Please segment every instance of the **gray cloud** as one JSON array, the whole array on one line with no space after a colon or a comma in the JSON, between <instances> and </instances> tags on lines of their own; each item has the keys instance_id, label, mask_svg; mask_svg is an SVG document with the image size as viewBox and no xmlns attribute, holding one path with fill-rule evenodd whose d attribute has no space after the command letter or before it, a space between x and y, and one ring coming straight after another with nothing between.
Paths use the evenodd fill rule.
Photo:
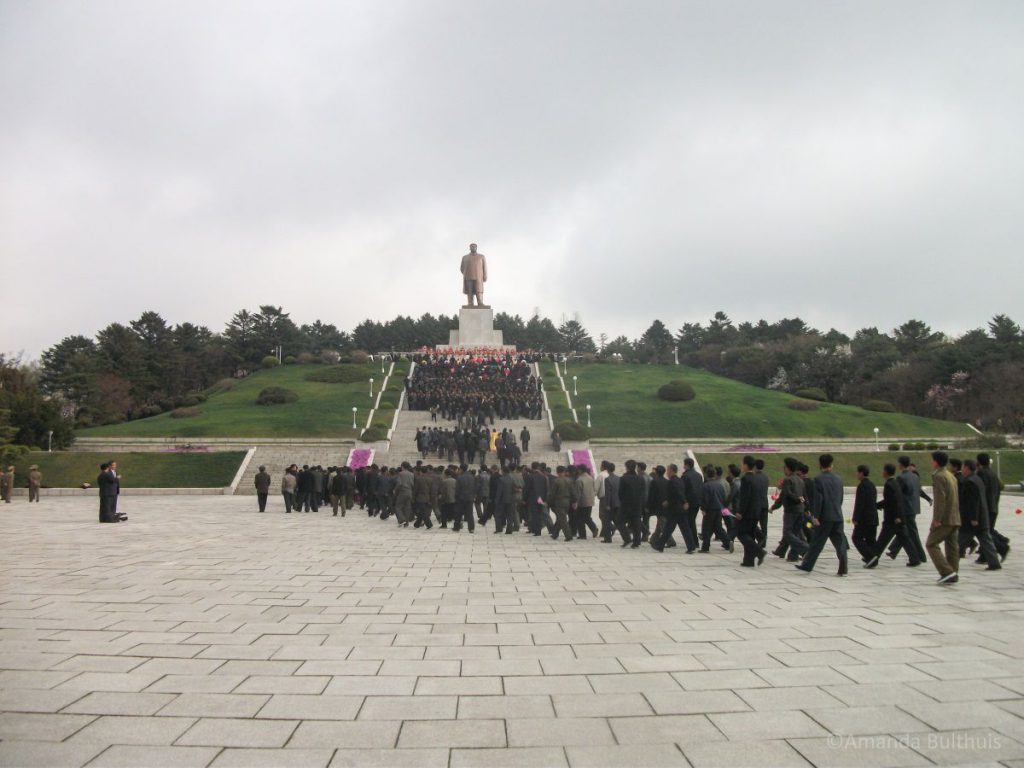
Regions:
<instances>
[{"instance_id":1,"label":"gray cloud","mask_svg":"<svg viewBox=\"0 0 1024 768\"><path fill-rule=\"evenodd\" d=\"M638 335L657 316L673 328L724 309L737 319L799 315L820 327L890 327L914 315L947 332L965 331L1000 310L1014 314L1024 283L1015 255L1024 234L1024 49L1024 7L1012 2L947 3L415 2L380 3L128 2L0 3L0 256L9 281L0 349L37 353L70 332L90 332L154 308L172 322L201 321L218 330L236 308L282 303L300 323L318 318L349 328L364 318L454 311L459 304L458 259L472 239L490 259L489 300L496 308L527 315L536 307L555 318L577 312L594 333Z\"/></svg>"}]
</instances>

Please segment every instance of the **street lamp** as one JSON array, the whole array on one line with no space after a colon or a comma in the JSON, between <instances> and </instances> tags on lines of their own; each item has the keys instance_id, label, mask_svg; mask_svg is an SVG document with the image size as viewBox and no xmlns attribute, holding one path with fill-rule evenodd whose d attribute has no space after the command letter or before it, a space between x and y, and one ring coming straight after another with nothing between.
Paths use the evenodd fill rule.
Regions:
<instances>
[{"instance_id":1,"label":"street lamp","mask_svg":"<svg viewBox=\"0 0 1024 768\"><path fill-rule=\"evenodd\" d=\"M591 405L587 403L586 407L587 415L587 425L588 429L591 428Z\"/></svg>"},{"instance_id":2,"label":"street lamp","mask_svg":"<svg viewBox=\"0 0 1024 768\"><path fill-rule=\"evenodd\" d=\"M352 428L355 430L357 427L356 423L356 419L357 407L352 407L352 417L353 421L352 424Z\"/></svg>"},{"instance_id":3,"label":"street lamp","mask_svg":"<svg viewBox=\"0 0 1024 768\"><path fill-rule=\"evenodd\" d=\"M384 363L384 355L381 355L381 372L382 376L385 372Z\"/></svg>"},{"instance_id":4,"label":"street lamp","mask_svg":"<svg viewBox=\"0 0 1024 768\"><path fill-rule=\"evenodd\" d=\"M577 397L577 376L575 375L572 377L573 381L574 390L573 395Z\"/></svg>"},{"instance_id":5,"label":"street lamp","mask_svg":"<svg viewBox=\"0 0 1024 768\"><path fill-rule=\"evenodd\" d=\"M676 346L674 349L673 347L674 363L675 365L679 365L678 350Z\"/></svg>"},{"instance_id":6,"label":"street lamp","mask_svg":"<svg viewBox=\"0 0 1024 768\"><path fill-rule=\"evenodd\" d=\"M567 367L568 355L563 356L563 376L568 374L567 373Z\"/></svg>"},{"instance_id":7,"label":"street lamp","mask_svg":"<svg viewBox=\"0 0 1024 768\"><path fill-rule=\"evenodd\" d=\"M48 452L52 452L52 442L53 430L48 430Z\"/></svg>"},{"instance_id":8,"label":"street lamp","mask_svg":"<svg viewBox=\"0 0 1024 768\"><path fill-rule=\"evenodd\" d=\"M875 449L878 453L880 449L879 446L879 428L875 427L873 431L875 436Z\"/></svg>"},{"instance_id":9,"label":"street lamp","mask_svg":"<svg viewBox=\"0 0 1024 768\"><path fill-rule=\"evenodd\" d=\"M369 392L371 399L373 396L373 387L374 379L371 377L369 380L370 388L370 392Z\"/></svg>"}]
</instances>

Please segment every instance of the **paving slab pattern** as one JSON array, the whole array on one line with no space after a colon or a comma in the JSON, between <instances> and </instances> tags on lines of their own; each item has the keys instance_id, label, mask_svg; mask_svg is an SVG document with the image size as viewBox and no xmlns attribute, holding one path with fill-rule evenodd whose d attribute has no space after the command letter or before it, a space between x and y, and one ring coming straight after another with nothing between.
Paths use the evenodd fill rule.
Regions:
<instances>
[{"instance_id":1,"label":"paving slab pattern","mask_svg":"<svg viewBox=\"0 0 1024 768\"><path fill-rule=\"evenodd\" d=\"M58 498L0 506L6 522L0 557L0 766L733 766L756 765L835 766L1024 765L1024 543L996 574L964 561L960 585L939 588L932 566L911 569L888 559L874 572L853 565L849 578L836 578L834 557L826 553L810 576L771 556L760 569L739 568L739 554L635 551L591 540L566 543L539 536L402 529L352 510L348 515L256 513L251 497L126 497L127 524L99 525L90 499ZM1006 498L1000 527L1017 542L1024 526Z\"/></svg>"}]
</instances>

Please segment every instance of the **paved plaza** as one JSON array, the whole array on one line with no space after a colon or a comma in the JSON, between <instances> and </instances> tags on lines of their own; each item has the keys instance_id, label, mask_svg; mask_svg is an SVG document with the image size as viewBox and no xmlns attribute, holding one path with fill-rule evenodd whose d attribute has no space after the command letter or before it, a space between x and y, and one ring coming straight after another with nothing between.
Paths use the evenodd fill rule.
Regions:
<instances>
[{"instance_id":1,"label":"paved plaza","mask_svg":"<svg viewBox=\"0 0 1024 768\"><path fill-rule=\"evenodd\" d=\"M0 568L0 765L7 766L550 766L848 766L987 765L1024 766L1024 524L1013 512L1021 499L1005 498L1000 527L1020 545L997 574L964 561L958 586L939 587L931 564L913 570L886 558L876 571L864 571L854 556L849 578L836 578L834 556L826 554L810 576L771 556L759 569L742 569L737 555L625 550L595 541L554 542L548 537L404 529L360 514L283 514L277 496L261 516L252 497L125 497L126 524L98 525L94 499L65 498L0 506L5 521Z\"/></svg>"}]
</instances>

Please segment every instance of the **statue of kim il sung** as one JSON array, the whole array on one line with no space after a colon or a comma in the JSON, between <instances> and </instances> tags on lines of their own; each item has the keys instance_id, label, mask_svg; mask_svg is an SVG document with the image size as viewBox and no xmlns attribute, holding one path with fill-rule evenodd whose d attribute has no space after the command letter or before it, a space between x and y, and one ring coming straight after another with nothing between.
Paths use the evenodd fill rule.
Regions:
<instances>
[{"instance_id":1,"label":"statue of kim il sung","mask_svg":"<svg viewBox=\"0 0 1024 768\"><path fill-rule=\"evenodd\" d=\"M467 299L466 308L488 308L483 302L484 284L487 279L486 257L481 253L477 253L477 244L473 243L470 246L470 252L462 257L460 269L463 276L463 290Z\"/></svg>"}]
</instances>

